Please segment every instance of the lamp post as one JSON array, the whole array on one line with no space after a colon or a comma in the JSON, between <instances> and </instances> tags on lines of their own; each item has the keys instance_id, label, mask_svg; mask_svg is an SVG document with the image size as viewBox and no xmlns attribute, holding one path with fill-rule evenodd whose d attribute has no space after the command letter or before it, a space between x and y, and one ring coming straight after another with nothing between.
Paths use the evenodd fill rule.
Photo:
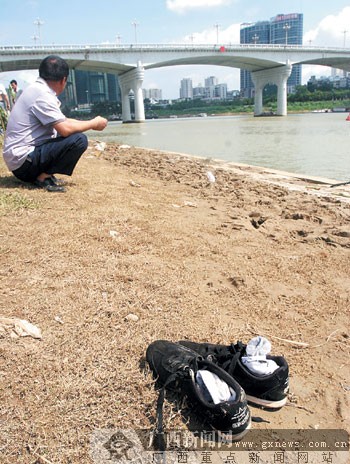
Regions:
<instances>
[{"instance_id":1,"label":"lamp post","mask_svg":"<svg viewBox=\"0 0 350 464\"><path fill-rule=\"evenodd\" d=\"M218 45L219 39L219 32L220 24L216 23L214 26L216 29L216 42Z\"/></svg>"},{"instance_id":2,"label":"lamp post","mask_svg":"<svg viewBox=\"0 0 350 464\"><path fill-rule=\"evenodd\" d=\"M286 38L285 43L288 44L288 32L291 27L287 22L283 27L283 30L284 28L286 34Z\"/></svg>"},{"instance_id":3,"label":"lamp post","mask_svg":"<svg viewBox=\"0 0 350 464\"><path fill-rule=\"evenodd\" d=\"M134 30L135 44L137 44L137 26L140 24L135 21L137 20L135 20L131 23L132 25L133 27L134 25Z\"/></svg>"},{"instance_id":4,"label":"lamp post","mask_svg":"<svg viewBox=\"0 0 350 464\"><path fill-rule=\"evenodd\" d=\"M89 92L90 91L86 90L86 97L87 105L89 105Z\"/></svg>"},{"instance_id":5,"label":"lamp post","mask_svg":"<svg viewBox=\"0 0 350 464\"><path fill-rule=\"evenodd\" d=\"M344 30L343 33L344 35L343 46L345 49L346 41L346 35L348 31L346 30Z\"/></svg>"},{"instance_id":6,"label":"lamp post","mask_svg":"<svg viewBox=\"0 0 350 464\"><path fill-rule=\"evenodd\" d=\"M116 37L116 43L119 44L121 43L121 36L118 34Z\"/></svg>"},{"instance_id":7,"label":"lamp post","mask_svg":"<svg viewBox=\"0 0 350 464\"><path fill-rule=\"evenodd\" d=\"M38 18L34 21L34 25L36 25L38 29L38 36L39 42L41 45L41 32L40 30L41 26L45 23Z\"/></svg>"}]
</instances>

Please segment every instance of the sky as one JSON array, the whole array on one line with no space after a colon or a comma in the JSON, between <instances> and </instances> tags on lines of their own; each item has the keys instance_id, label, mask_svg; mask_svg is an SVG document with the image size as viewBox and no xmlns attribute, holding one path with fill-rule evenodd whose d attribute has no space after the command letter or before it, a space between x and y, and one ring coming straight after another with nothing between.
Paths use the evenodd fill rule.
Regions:
<instances>
[{"instance_id":1,"label":"sky","mask_svg":"<svg viewBox=\"0 0 350 464\"><path fill-rule=\"evenodd\" d=\"M310 0L154 0L102 0L95 2L84 0L62 0L55 2L48 0L0 0L0 46L23 45L108 44L114 43L127 44L182 44L186 43L208 44L225 43L238 44L240 24L270 19L278 14L304 13L304 44L315 46L330 46L350 48L350 0L334 0L330 2ZM239 70L234 68L214 66L192 66L188 65L146 71L143 88L162 88L163 98L178 98L181 78L192 78L193 85L203 84L206 77L215 75L221 83L227 83L229 91L239 89ZM36 78L37 72L23 71L19 73L0 73L0 82L7 87L11 78L16 78L22 89ZM330 75L330 68L317 66L303 66L302 80L305 84L310 76Z\"/></svg>"}]
</instances>

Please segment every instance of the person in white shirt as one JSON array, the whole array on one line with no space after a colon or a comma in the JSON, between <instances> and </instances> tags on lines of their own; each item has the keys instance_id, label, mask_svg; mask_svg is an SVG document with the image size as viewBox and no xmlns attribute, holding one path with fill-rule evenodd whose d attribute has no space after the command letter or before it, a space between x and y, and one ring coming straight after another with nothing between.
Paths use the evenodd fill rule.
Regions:
<instances>
[{"instance_id":1,"label":"person in white shirt","mask_svg":"<svg viewBox=\"0 0 350 464\"><path fill-rule=\"evenodd\" d=\"M91 129L101 131L107 126L107 120L99 116L87 121L82 121L68 118L60 111L60 102L57 97L65 88L69 72L68 63L57 55L51 55L43 59L39 67L39 79L25 89L11 111L9 118L5 135L3 155L7 167L16 177L25 182L29 182L40 188L55 192L66 191L55 176L56 173L71 176L75 167L81 156L87 150L88 140L84 132Z\"/></svg>"},{"instance_id":2,"label":"person in white shirt","mask_svg":"<svg viewBox=\"0 0 350 464\"><path fill-rule=\"evenodd\" d=\"M1 106L4 110L9 111L10 109L10 105L7 93L5 88L3 84L0 83L0 108Z\"/></svg>"}]
</instances>

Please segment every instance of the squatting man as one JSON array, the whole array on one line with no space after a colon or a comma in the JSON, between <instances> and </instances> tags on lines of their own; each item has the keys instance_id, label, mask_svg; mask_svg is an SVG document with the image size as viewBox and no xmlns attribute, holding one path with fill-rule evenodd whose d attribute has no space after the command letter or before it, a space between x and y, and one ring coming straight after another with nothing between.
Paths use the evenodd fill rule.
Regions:
<instances>
[{"instance_id":1,"label":"squatting man","mask_svg":"<svg viewBox=\"0 0 350 464\"><path fill-rule=\"evenodd\" d=\"M75 167L81 156L87 150L88 142L86 135L82 133L88 130L103 131L107 125L107 120L99 116L87 121L82 121L65 117L60 108L60 102L57 96L62 93L66 86L69 70L67 62L58 56L52 54L43 59L39 67L39 76L37 80L26 88L14 106L10 114L5 136L3 156L8 169L20 180L31 183L38 187L48 191L59 192L65 191L55 174L62 174L71 176Z\"/></svg>"}]
</instances>

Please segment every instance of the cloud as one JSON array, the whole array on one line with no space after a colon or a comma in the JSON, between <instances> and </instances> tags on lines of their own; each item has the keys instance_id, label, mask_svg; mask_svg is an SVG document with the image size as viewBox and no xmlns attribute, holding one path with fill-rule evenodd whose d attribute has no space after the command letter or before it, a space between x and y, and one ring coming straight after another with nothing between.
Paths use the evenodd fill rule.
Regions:
<instances>
[{"instance_id":1,"label":"cloud","mask_svg":"<svg viewBox=\"0 0 350 464\"><path fill-rule=\"evenodd\" d=\"M317 27L309 31L304 34L304 44L306 45L310 44L313 46L332 46L337 47L350 46L350 30L349 26L350 22L350 7L346 7L336 15L329 15L322 19L322 20L317 26Z\"/></svg>"},{"instance_id":2,"label":"cloud","mask_svg":"<svg viewBox=\"0 0 350 464\"><path fill-rule=\"evenodd\" d=\"M228 27L224 29L214 27L209 29L204 30L200 32L195 32L182 38L182 39L176 41L176 43L182 43L205 44L214 44L218 43L223 44L238 44L240 40L240 24L238 23L236 24L232 24Z\"/></svg>"},{"instance_id":3,"label":"cloud","mask_svg":"<svg viewBox=\"0 0 350 464\"><path fill-rule=\"evenodd\" d=\"M305 45L325 47L343 47L350 48L350 7L346 7L337 14L325 16L314 29L305 32L303 40ZM313 75L317 77L330 75L331 71L331 68L323 66L307 65L303 65L302 70L302 78L303 84L306 84L309 78ZM338 74L342 76L342 71L338 70Z\"/></svg>"},{"instance_id":4,"label":"cloud","mask_svg":"<svg viewBox=\"0 0 350 464\"><path fill-rule=\"evenodd\" d=\"M223 6L230 4L234 0L167 0L166 5L168 9L176 13L182 14L189 10L198 9L209 8Z\"/></svg>"}]
</instances>

